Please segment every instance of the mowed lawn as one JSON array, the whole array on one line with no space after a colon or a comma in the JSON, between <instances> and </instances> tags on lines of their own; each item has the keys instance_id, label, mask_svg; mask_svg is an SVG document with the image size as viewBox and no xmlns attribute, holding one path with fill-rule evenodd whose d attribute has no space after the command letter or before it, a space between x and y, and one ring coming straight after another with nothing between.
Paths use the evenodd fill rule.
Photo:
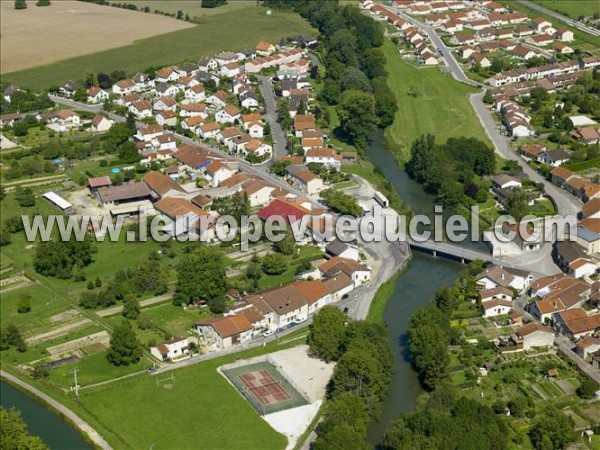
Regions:
<instances>
[{"instance_id":1,"label":"mowed lawn","mask_svg":"<svg viewBox=\"0 0 600 450\"><path fill-rule=\"evenodd\" d=\"M299 330L283 340L290 342L279 345L275 342L241 353L204 362L172 372L176 381L165 380L157 386L156 379L168 379L172 374L168 372L154 376L142 375L95 392L84 391L80 397L82 409L94 418L93 422L115 448L131 448L144 449L148 448L180 450L201 448L231 450L284 450L287 440L268 425L234 387L229 384L217 371L218 367L236 360L276 351L302 344L302 340L290 340L296 333L303 334L306 330Z\"/></svg>"},{"instance_id":2,"label":"mowed lawn","mask_svg":"<svg viewBox=\"0 0 600 450\"><path fill-rule=\"evenodd\" d=\"M576 19L581 16L587 17L592 15L600 10L600 6L597 0L562 0L558 1L552 0L534 0L532 1L546 8L568 16L574 19Z\"/></svg>"},{"instance_id":3,"label":"mowed lawn","mask_svg":"<svg viewBox=\"0 0 600 450\"><path fill-rule=\"evenodd\" d=\"M237 50L255 46L258 41L263 40L278 42L281 37L315 32L305 20L295 13L276 10L270 15L266 14L267 9L263 7L251 7L240 10L219 14L202 19L196 27L141 40L134 44L73 58L47 65L2 75L3 81L15 83L34 89L43 89L53 85L59 85L71 79L82 79L87 71L108 72L115 70L123 70L128 73L188 62L195 62L202 56L208 56L224 50Z\"/></svg>"},{"instance_id":4,"label":"mowed lawn","mask_svg":"<svg viewBox=\"0 0 600 450\"><path fill-rule=\"evenodd\" d=\"M393 124L386 129L386 137L394 153L402 160L408 159L411 143L420 135L430 133L435 135L437 142L444 142L450 137L466 136L486 139L483 129L471 105L467 96L477 90L454 80L450 74L440 72L438 68L418 68L402 61L394 45L386 40L383 49L387 59L388 84L396 96L399 108ZM418 96L411 96L410 91L418 91Z\"/></svg>"}]
</instances>

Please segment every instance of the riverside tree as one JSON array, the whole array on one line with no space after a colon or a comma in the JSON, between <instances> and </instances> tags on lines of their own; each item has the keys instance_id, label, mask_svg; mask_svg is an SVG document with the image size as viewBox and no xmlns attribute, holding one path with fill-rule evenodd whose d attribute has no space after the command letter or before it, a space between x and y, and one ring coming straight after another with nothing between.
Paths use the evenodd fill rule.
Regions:
<instances>
[{"instance_id":1,"label":"riverside tree","mask_svg":"<svg viewBox=\"0 0 600 450\"><path fill-rule=\"evenodd\" d=\"M115 328L112 334L110 342L110 347L106 356L110 364L117 366L127 366L139 362L142 355L142 347L136 336L135 332L128 321L124 321Z\"/></svg>"}]
</instances>

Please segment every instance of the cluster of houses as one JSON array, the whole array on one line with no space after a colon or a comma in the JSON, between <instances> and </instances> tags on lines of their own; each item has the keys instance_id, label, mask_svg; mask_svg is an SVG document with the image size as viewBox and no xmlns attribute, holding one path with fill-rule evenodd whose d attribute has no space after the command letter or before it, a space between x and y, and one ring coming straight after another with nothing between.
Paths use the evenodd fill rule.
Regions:
<instances>
[{"instance_id":1,"label":"cluster of houses","mask_svg":"<svg viewBox=\"0 0 600 450\"><path fill-rule=\"evenodd\" d=\"M397 14L381 4L375 4L370 0L364 0L359 2L360 9L369 10L377 19L386 21L398 29L399 33L410 46L414 49L414 53L421 64L428 65L437 65L440 61L434 49L429 44L427 34L418 27L413 25Z\"/></svg>"},{"instance_id":2,"label":"cluster of houses","mask_svg":"<svg viewBox=\"0 0 600 450\"><path fill-rule=\"evenodd\" d=\"M310 62L306 57L306 47L316 43L314 38L301 36L304 47L280 47L261 40L255 48L236 52L224 51L212 57L201 57L197 63L163 68L152 74L138 73L131 78L118 81L108 90L92 85L87 91L87 101L92 104L110 101L123 108L140 120L154 123L169 130L178 127L185 133L211 143L215 142L227 148L229 152L245 157L252 162L262 162L273 154L273 149L267 136L269 131L259 112L261 108L260 97L256 90L256 84L250 79L251 75L265 69L277 68L282 77L305 76L310 69ZM176 140L167 133L147 138L157 133L139 134L139 151L148 152L173 150ZM62 89L63 95L69 96L75 92L68 82Z\"/></svg>"},{"instance_id":3,"label":"cluster of houses","mask_svg":"<svg viewBox=\"0 0 600 450\"><path fill-rule=\"evenodd\" d=\"M499 266L489 266L476 279L479 300L480 300L484 317L507 316L512 324L518 327L513 335L500 337L496 343L500 351L504 352L528 350L539 347L549 347L553 345L556 334L560 334L572 340L581 356L591 360L592 354L600 350L600 314L598 310L600 299L600 282L589 283L566 274L553 275L535 279L528 272ZM517 311L514 302L518 294L527 294L531 300L525 308L534 321L524 324L523 315Z\"/></svg>"},{"instance_id":4,"label":"cluster of houses","mask_svg":"<svg viewBox=\"0 0 600 450\"><path fill-rule=\"evenodd\" d=\"M502 121L508 131L512 137L528 137L536 134L530 124L531 118L524 108L511 99L500 99L494 103L494 109L502 115Z\"/></svg>"},{"instance_id":5,"label":"cluster of houses","mask_svg":"<svg viewBox=\"0 0 600 450\"><path fill-rule=\"evenodd\" d=\"M193 324L193 328L208 351L218 351L239 344L245 343L306 321L312 315L324 306L334 303L345 297L357 287L369 281L371 276L371 269L360 261L358 250L355 246L338 241L332 241L326 248L328 260L306 274L304 278L285 285L255 294L241 294L235 290L228 291L227 296L233 305L220 317L211 317L200 320ZM176 338L151 348L151 353L160 361L173 361L189 356L188 338Z\"/></svg>"}]
</instances>

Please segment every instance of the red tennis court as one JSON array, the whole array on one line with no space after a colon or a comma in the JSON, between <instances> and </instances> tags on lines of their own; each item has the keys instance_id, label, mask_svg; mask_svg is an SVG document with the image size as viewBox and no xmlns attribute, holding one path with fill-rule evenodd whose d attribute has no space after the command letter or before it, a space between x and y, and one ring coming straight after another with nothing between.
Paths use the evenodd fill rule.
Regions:
<instances>
[{"instance_id":1,"label":"red tennis court","mask_svg":"<svg viewBox=\"0 0 600 450\"><path fill-rule=\"evenodd\" d=\"M259 401L262 405L268 405L282 401L289 400L291 397L281 385L278 381L275 380L267 370L256 370L239 375L238 377L246 387Z\"/></svg>"}]
</instances>

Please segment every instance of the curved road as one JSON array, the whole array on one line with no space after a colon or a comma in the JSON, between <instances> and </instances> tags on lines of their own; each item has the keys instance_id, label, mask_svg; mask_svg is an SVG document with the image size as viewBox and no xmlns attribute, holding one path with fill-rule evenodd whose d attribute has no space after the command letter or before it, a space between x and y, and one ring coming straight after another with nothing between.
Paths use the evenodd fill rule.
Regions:
<instances>
[{"instance_id":1,"label":"curved road","mask_svg":"<svg viewBox=\"0 0 600 450\"><path fill-rule=\"evenodd\" d=\"M68 419L80 430L91 439L94 445L104 450L112 450L112 447L103 439L101 435L86 422L77 415L74 412L36 388L16 377L0 369L0 377L4 378L33 394L42 400Z\"/></svg>"}]
</instances>

